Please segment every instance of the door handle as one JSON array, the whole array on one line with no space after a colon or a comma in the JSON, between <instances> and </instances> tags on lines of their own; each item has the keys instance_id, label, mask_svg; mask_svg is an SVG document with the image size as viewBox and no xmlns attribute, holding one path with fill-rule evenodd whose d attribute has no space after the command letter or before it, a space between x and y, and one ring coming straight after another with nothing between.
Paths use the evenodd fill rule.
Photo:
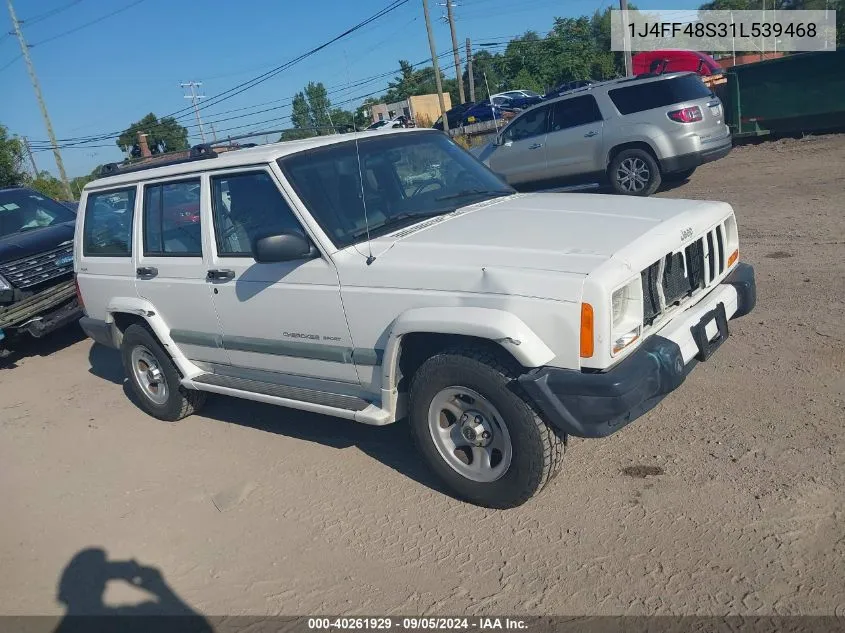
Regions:
<instances>
[{"instance_id":1,"label":"door handle","mask_svg":"<svg viewBox=\"0 0 845 633\"><path fill-rule=\"evenodd\" d=\"M527 149L532 150L537 149L543 147L543 144L536 143L529 146L529 148Z\"/></svg>"},{"instance_id":2,"label":"door handle","mask_svg":"<svg viewBox=\"0 0 845 633\"><path fill-rule=\"evenodd\" d=\"M584 135L585 138L589 138L597 135L599 133L595 131L591 131Z\"/></svg>"},{"instance_id":3,"label":"door handle","mask_svg":"<svg viewBox=\"0 0 845 633\"><path fill-rule=\"evenodd\" d=\"M136 270L137 277L147 279L157 276L158 272L158 269L154 267L138 267Z\"/></svg>"},{"instance_id":4,"label":"door handle","mask_svg":"<svg viewBox=\"0 0 845 633\"><path fill-rule=\"evenodd\" d=\"M235 271L228 269L213 269L207 271L207 280L212 281L224 281L234 279L235 275Z\"/></svg>"}]
</instances>

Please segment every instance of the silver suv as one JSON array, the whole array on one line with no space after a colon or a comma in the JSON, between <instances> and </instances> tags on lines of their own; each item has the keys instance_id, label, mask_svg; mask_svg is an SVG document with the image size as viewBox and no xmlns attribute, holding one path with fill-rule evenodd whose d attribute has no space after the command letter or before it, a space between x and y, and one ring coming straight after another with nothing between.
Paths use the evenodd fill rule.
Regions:
<instances>
[{"instance_id":1,"label":"silver suv","mask_svg":"<svg viewBox=\"0 0 845 633\"><path fill-rule=\"evenodd\" d=\"M558 182L564 179L587 181L608 181L616 193L645 196L653 194L663 182L689 178L698 165L724 157L731 151L732 143L731 132L725 123L722 103L695 73L670 73L661 76L626 78L591 85L529 109L513 120L492 143L475 152L476 156L511 184Z\"/></svg>"}]
</instances>

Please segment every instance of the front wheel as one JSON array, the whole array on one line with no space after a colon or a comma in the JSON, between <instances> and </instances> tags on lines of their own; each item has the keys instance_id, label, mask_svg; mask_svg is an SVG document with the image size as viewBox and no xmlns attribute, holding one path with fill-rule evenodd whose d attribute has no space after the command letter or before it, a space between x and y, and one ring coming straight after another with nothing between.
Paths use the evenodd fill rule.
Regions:
<instances>
[{"instance_id":1,"label":"front wheel","mask_svg":"<svg viewBox=\"0 0 845 633\"><path fill-rule=\"evenodd\" d=\"M556 472L562 462L564 439L548 426L521 394L513 371L491 350L462 347L439 353L427 360L414 375L410 390L410 426L416 444L428 465L447 487L459 497L477 505L494 508L518 507L542 489Z\"/></svg>"},{"instance_id":2,"label":"front wheel","mask_svg":"<svg viewBox=\"0 0 845 633\"><path fill-rule=\"evenodd\" d=\"M660 168L656 160L648 151L634 148L622 151L613 158L608 169L608 176L613 190L617 193L626 195L643 196L649 196L656 192L661 183L661 175Z\"/></svg>"}]
</instances>

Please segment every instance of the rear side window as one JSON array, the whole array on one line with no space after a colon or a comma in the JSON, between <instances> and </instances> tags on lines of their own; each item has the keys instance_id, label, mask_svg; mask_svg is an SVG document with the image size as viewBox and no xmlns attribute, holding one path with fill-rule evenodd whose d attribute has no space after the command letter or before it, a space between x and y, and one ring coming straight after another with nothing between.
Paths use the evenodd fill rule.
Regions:
<instances>
[{"instance_id":1,"label":"rear side window","mask_svg":"<svg viewBox=\"0 0 845 633\"><path fill-rule=\"evenodd\" d=\"M594 96L586 95L557 102L552 105L550 131L553 132L601 121L602 117Z\"/></svg>"},{"instance_id":2,"label":"rear side window","mask_svg":"<svg viewBox=\"0 0 845 633\"><path fill-rule=\"evenodd\" d=\"M503 135L504 141L518 141L540 135L545 134L547 130L547 123L548 107L541 107L529 110L521 115L508 126Z\"/></svg>"},{"instance_id":3,"label":"rear side window","mask_svg":"<svg viewBox=\"0 0 845 633\"><path fill-rule=\"evenodd\" d=\"M148 256L169 256L198 257L202 256L200 210L200 179L150 185L144 187L144 213L143 218L144 254Z\"/></svg>"},{"instance_id":4,"label":"rear side window","mask_svg":"<svg viewBox=\"0 0 845 633\"><path fill-rule=\"evenodd\" d=\"M83 239L83 256L130 257L132 253L131 244L132 226L136 192L136 187L126 189L92 193L88 196L85 209Z\"/></svg>"},{"instance_id":5,"label":"rear side window","mask_svg":"<svg viewBox=\"0 0 845 633\"><path fill-rule=\"evenodd\" d=\"M711 97L712 93L704 84L697 75L686 75L679 77L658 81L652 81L609 90L608 95L621 115L625 115L667 106L679 103Z\"/></svg>"}]
</instances>

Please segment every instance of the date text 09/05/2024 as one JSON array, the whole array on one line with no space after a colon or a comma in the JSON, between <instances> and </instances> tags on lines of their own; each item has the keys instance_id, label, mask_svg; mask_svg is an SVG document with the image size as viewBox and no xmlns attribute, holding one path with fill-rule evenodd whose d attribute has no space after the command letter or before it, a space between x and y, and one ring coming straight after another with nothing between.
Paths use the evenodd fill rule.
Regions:
<instances>
[{"instance_id":1,"label":"date text 09/05/2024","mask_svg":"<svg viewBox=\"0 0 845 633\"><path fill-rule=\"evenodd\" d=\"M700 38L704 37L739 38L779 37L783 36L800 38L807 37L816 37L818 30L817 25L811 22L807 23L754 22L749 24L744 22L731 23L697 22L692 23L670 22L655 22L635 23L631 22L627 24L631 36L640 38L655 37L663 38L684 36Z\"/></svg>"},{"instance_id":2,"label":"date text 09/05/2024","mask_svg":"<svg viewBox=\"0 0 845 633\"><path fill-rule=\"evenodd\" d=\"M519 630L527 628L527 623L523 620L517 618L483 617L472 618L458 617L454 618L434 617L407 617L401 618L379 617L342 617L332 618L324 617L322 618L309 618L307 624L309 630L459 630L463 631L471 629L486 630Z\"/></svg>"}]
</instances>

